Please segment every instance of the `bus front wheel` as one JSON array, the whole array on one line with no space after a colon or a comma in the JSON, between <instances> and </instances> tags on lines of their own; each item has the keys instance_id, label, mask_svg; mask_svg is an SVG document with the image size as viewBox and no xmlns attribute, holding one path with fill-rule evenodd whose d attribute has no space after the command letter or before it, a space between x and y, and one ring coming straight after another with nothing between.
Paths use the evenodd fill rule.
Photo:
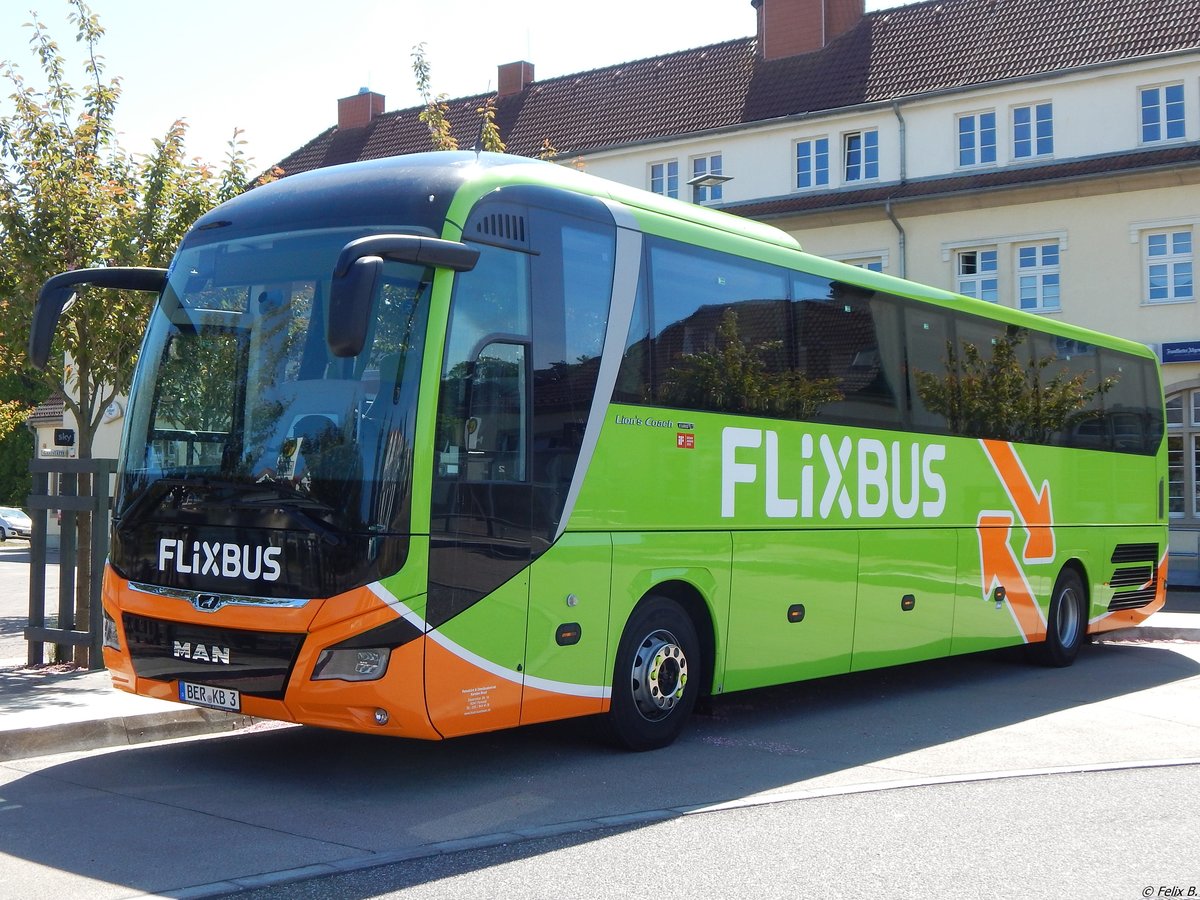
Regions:
<instances>
[{"instance_id":1,"label":"bus front wheel","mask_svg":"<svg viewBox=\"0 0 1200 900\"><path fill-rule=\"evenodd\" d=\"M694 706L703 678L700 644L691 619L676 602L666 597L650 596L636 608L625 628L617 652L608 725L611 735L621 745L636 752L668 746L681 732Z\"/></svg>"},{"instance_id":2,"label":"bus front wheel","mask_svg":"<svg viewBox=\"0 0 1200 900\"><path fill-rule=\"evenodd\" d=\"M1029 654L1032 660L1042 665L1054 667L1064 667L1072 664L1086 636L1088 617L1085 591L1080 577L1074 569L1066 568L1059 575L1054 587L1048 614L1046 636L1043 642L1027 645Z\"/></svg>"}]
</instances>

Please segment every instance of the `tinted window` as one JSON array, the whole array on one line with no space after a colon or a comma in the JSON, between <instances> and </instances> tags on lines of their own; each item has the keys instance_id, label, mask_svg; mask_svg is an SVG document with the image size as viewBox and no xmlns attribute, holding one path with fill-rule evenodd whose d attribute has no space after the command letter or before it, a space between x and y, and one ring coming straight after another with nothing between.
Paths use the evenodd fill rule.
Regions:
<instances>
[{"instance_id":1,"label":"tinted window","mask_svg":"<svg viewBox=\"0 0 1200 900\"><path fill-rule=\"evenodd\" d=\"M936 433L948 433L950 429L946 406L936 386L936 379L943 379L949 370L954 352L953 323L950 314L936 307L910 304L904 308L904 326L906 369L905 374L905 405L908 424L915 430Z\"/></svg>"},{"instance_id":2,"label":"tinted window","mask_svg":"<svg viewBox=\"0 0 1200 900\"><path fill-rule=\"evenodd\" d=\"M1153 364L1145 360L1106 350L1100 352L1100 370L1102 382L1105 387L1102 399L1106 435L1110 448L1121 452L1142 453L1155 453L1161 440L1164 422L1159 402L1160 390Z\"/></svg>"},{"instance_id":3,"label":"tinted window","mask_svg":"<svg viewBox=\"0 0 1200 900\"><path fill-rule=\"evenodd\" d=\"M899 397L895 388L900 370L901 350L898 309L890 300L853 285L795 272L792 280L794 319L795 370L792 376L793 393L803 399L792 406L791 417L878 427L897 427L900 423Z\"/></svg>"},{"instance_id":4,"label":"tinted window","mask_svg":"<svg viewBox=\"0 0 1200 900\"><path fill-rule=\"evenodd\" d=\"M718 252L652 239L614 400L823 422L1146 454L1157 452L1164 426L1154 362L1014 325L872 291L862 287L801 272L787 272L786 296L779 269Z\"/></svg>"},{"instance_id":5,"label":"tinted window","mask_svg":"<svg viewBox=\"0 0 1200 900\"><path fill-rule=\"evenodd\" d=\"M569 484L579 452L598 379L614 273L615 233L610 227L540 211L536 212L539 234L545 237L534 260L534 481L562 488Z\"/></svg>"},{"instance_id":6,"label":"tinted window","mask_svg":"<svg viewBox=\"0 0 1200 900\"><path fill-rule=\"evenodd\" d=\"M649 263L654 334L652 360L656 400L665 405L739 413L775 414L785 400L789 357L787 284L783 270L724 254L660 241L650 242Z\"/></svg>"}]
</instances>

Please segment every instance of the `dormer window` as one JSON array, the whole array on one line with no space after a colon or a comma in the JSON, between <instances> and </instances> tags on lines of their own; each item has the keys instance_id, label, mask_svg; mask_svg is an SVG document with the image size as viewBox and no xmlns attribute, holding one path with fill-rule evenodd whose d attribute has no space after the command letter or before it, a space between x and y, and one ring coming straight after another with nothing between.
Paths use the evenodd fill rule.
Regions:
<instances>
[{"instance_id":1,"label":"dormer window","mask_svg":"<svg viewBox=\"0 0 1200 900\"><path fill-rule=\"evenodd\" d=\"M1144 88L1140 89L1140 139L1143 144L1185 139L1185 111L1184 88L1183 83L1175 83Z\"/></svg>"},{"instance_id":2,"label":"dormer window","mask_svg":"<svg viewBox=\"0 0 1200 900\"><path fill-rule=\"evenodd\" d=\"M848 183L875 179L879 178L879 164L878 131L874 129L846 133L843 138L844 181Z\"/></svg>"},{"instance_id":3,"label":"dormer window","mask_svg":"<svg viewBox=\"0 0 1200 900\"><path fill-rule=\"evenodd\" d=\"M996 117L994 111L982 111L958 116L958 165L963 168L996 163Z\"/></svg>"}]
</instances>

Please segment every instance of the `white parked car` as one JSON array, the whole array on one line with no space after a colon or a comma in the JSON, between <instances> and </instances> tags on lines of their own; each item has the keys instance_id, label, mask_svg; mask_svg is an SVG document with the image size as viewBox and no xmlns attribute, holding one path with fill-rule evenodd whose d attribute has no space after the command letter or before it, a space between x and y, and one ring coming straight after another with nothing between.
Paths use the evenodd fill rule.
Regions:
<instances>
[{"instance_id":1,"label":"white parked car","mask_svg":"<svg viewBox=\"0 0 1200 900\"><path fill-rule=\"evenodd\" d=\"M10 537L29 539L31 535L32 523L30 518L23 510L9 507L0 507L0 541L6 540Z\"/></svg>"}]
</instances>

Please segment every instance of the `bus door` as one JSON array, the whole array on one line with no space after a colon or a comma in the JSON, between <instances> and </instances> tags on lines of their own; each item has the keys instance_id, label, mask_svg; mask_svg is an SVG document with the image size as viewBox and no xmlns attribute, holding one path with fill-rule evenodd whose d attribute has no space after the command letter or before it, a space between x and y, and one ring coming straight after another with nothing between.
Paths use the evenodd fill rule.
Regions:
<instances>
[{"instance_id":1,"label":"bus door","mask_svg":"<svg viewBox=\"0 0 1200 900\"><path fill-rule=\"evenodd\" d=\"M485 246L475 270L457 275L443 362L435 440L431 503L425 684L428 711L435 728L446 737L519 725L532 536L530 461L531 342L529 253Z\"/></svg>"},{"instance_id":2,"label":"bus door","mask_svg":"<svg viewBox=\"0 0 1200 900\"><path fill-rule=\"evenodd\" d=\"M609 539L562 533L596 388L613 281L615 229L607 209L591 198L578 198L582 208L568 212L517 203L510 198L480 202L467 222L463 237L478 241L482 254L474 270L457 275L442 367L431 502L426 699L433 725L444 735L481 731L566 715L600 711L607 645Z\"/></svg>"}]
</instances>

